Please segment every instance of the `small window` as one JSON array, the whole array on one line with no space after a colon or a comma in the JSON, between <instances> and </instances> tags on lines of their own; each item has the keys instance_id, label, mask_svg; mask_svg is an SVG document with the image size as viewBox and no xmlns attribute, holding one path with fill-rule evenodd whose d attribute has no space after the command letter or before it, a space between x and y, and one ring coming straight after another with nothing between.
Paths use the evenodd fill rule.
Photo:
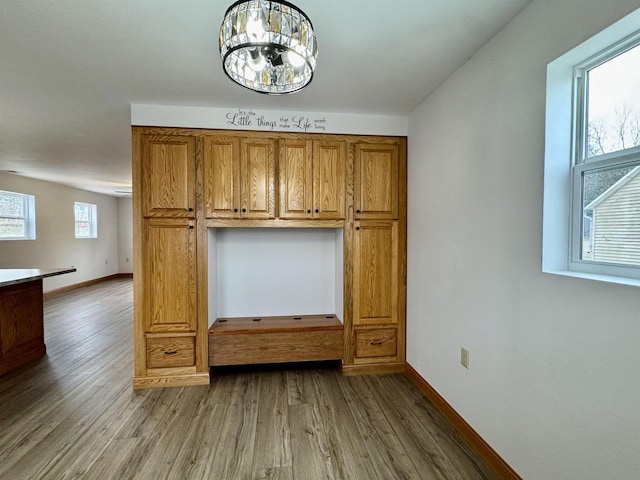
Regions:
<instances>
[{"instance_id":1,"label":"small window","mask_svg":"<svg viewBox=\"0 0 640 480\"><path fill-rule=\"evenodd\" d=\"M74 202L75 226L75 238L97 238L97 206L93 204Z\"/></svg>"},{"instance_id":2,"label":"small window","mask_svg":"<svg viewBox=\"0 0 640 480\"><path fill-rule=\"evenodd\" d=\"M5 191L0 191L0 240L16 240L35 239L35 197L31 195Z\"/></svg>"},{"instance_id":3,"label":"small window","mask_svg":"<svg viewBox=\"0 0 640 480\"><path fill-rule=\"evenodd\" d=\"M576 67L574 73L574 123L575 127L572 185L571 270L605 274L618 274L637 278L640 274L640 175L640 57L640 41L637 35L635 40L610 47Z\"/></svg>"}]
</instances>

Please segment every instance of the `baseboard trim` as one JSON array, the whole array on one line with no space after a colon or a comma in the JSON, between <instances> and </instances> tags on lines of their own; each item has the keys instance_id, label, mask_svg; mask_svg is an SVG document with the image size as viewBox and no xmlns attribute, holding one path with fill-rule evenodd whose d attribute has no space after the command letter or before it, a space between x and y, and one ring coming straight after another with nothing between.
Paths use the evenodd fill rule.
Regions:
<instances>
[{"instance_id":1,"label":"baseboard trim","mask_svg":"<svg viewBox=\"0 0 640 480\"><path fill-rule=\"evenodd\" d=\"M349 365L342 365L341 370L342 374L346 376L371 375L391 374L404 372L406 368L404 362L400 363L396 362L395 363L383 364L371 364Z\"/></svg>"},{"instance_id":2,"label":"baseboard trim","mask_svg":"<svg viewBox=\"0 0 640 480\"><path fill-rule=\"evenodd\" d=\"M110 275L89 280L82 282L77 283L48 291L43 293L43 296L46 297L49 295L63 293L78 289L84 287L93 285L119 278L132 278L134 273L118 273Z\"/></svg>"},{"instance_id":3,"label":"baseboard trim","mask_svg":"<svg viewBox=\"0 0 640 480\"><path fill-rule=\"evenodd\" d=\"M177 387L191 386L206 385L210 385L210 375L207 371L206 373L200 373L181 375L168 376L164 377L160 376L148 377L134 377L133 382L133 389L136 390L154 388Z\"/></svg>"},{"instance_id":4,"label":"baseboard trim","mask_svg":"<svg viewBox=\"0 0 640 480\"><path fill-rule=\"evenodd\" d=\"M447 420L453 425L463 438L485 461L498 476L504 480L523 480L517 473L464 419L411 365L406 363L406 373L409 378L424 394L434 405Z\"/></svg>"}]
</instances>

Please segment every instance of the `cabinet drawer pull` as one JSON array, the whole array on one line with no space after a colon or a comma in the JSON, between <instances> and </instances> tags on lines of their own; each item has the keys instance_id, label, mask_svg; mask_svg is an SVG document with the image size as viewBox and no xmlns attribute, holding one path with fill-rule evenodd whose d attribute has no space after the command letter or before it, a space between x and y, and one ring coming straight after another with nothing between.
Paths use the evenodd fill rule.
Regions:
<instances>
[{"instance_id":1,"label":"cabinet drawer pull","mask_svg":"<svg viewBox=\"0 0 640 480\"><path fill-rule=\"evenodd\" d=\"M164 354L167 355L174 355L178 353L177 350L172 350L170 351L165 351Z\"/></svg>"},{"instance_id":2,"label":"cabinet drawer pull","mask_svg":"<svg viewBox=\"0 0 640 480\"><path fill-rule=\"evenodd\" d=\"M382 341L373 341L369 344L374 345L382 345Z\"/></svg>"}]
</instances>

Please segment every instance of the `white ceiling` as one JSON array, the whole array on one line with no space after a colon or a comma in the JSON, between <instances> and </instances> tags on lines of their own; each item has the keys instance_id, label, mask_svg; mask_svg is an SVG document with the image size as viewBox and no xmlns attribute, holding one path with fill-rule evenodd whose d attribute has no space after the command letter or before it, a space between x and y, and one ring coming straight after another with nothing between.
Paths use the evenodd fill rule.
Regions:
<instances>
[{"instance_id":1,"label":"white ceiling","mask_svg":"<svg viewBox=\"0 0 640 480\"><path fill-rule=\"evenodd\" d=\"M130 124L129 107L130 103L214 107L251 107L261 109L407 115L521 10L530 0L293 0L313 20L319 51L317 71L311 84L302 92L286 96L267 96L254 93L232 83L222 72L217 43L220 25L230 0L0 0L0 170L14 170L23 175L111 195L130 186Z\"/></svg>"}]
</instances>

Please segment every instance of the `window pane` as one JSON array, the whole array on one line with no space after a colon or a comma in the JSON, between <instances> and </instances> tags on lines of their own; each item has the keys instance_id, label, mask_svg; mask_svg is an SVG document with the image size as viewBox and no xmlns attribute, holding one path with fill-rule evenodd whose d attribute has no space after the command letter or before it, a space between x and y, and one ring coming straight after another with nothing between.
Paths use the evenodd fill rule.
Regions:
<instances>
[{"instance_id":1,"label":"window pane","mask_svg":"<svg viewBox=\"0 0 640 480\"><path fill-rule=\"evenodd\" d=\"M588 72L587 122L588 124L586 156L590 157L640 146L640 84L640 44Z\"/></svg>"},{"instance_id":2,"label":"window pane","mask_svg":"<svg viewBox=\"0 0 640 480\"><path fill-rule=\"evenodd\" d=\"M23 218L25 214L25 197L18 195L4 192L0 192L0 216L5 217L10 217Z\"/></svg>"},{"instance_id":3,"label":"window pane","mask_svg":"<svg viewBox=\"0 0 640 480\"><path fill-rule=\"evenodd\" d=\"M608 263L640 266L640 165L628 166L588 171L583 174L582 189L583 204L582 241L582 259Z\"/></svg>"},{"instance_id":4,"label":"window pane","mask_svg":"<svg viewBox=\"0 0 640 480\"><path fill-rule=\"evenodd\" d=\"M75 216L75 220L78 222L85 222L89 221L90 210L90 206L86 204L80 204L76 203L74 206Z\"/></svg>"},{"instance_id":5,"label":"window pane","mask_svg":"<svg viewBox=\"0 0 640 480\"><path fill-rule=\"evenodd\" d=\"M78 237L89 237L90 235L90 224L85 222L76 222L75 227L75 236Z\"/></svg>"},{"instance_id":6,"label":"window pane","mask_svg":"<svg viewBox=\"0 0 640 480\"><path fill-rule=\"evenodd\" d=\"M26 236L25 227L25 222L23 219L5 218L0 218L0 238L22 238Z\"/></svg>"}]
</instances>

